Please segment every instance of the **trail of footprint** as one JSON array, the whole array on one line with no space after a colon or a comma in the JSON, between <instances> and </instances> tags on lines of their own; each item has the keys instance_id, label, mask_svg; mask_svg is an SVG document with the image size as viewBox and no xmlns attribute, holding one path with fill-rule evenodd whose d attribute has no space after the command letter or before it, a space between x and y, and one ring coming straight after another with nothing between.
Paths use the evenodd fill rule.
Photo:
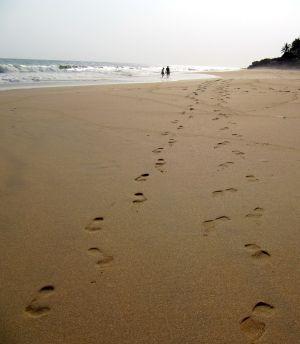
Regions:
<instances>
[{"instance_id":1,"label":"trail of footprint","mask_svg":"<svg viewBox=\"0 0 300 344\"><path fill-rule=\"evenodd\" d=\"M45 299L53 293L55 289L53 285L47 285L43 287L38 291L38 294L29 304L25 309L25 313L29 316L34 317L38 317L48 314L51 309Z\"/></svg>"},{"instance_id":2,"label":"trail of footprint","mask_svg":"<svg viewBox=\"0 0 300 344\"><path fill-rule=\"evenodd\" d=\"M258 181L260 180L253 175L246 175L247 180L253 182Z\"/></svg>"},{"instance_id":3,"label":"trail of footprint","mask_svg":"<svg viewBox=\"0 0 300 344\"><path fill-rule=\"evenodd\" d=\"M96 258L96 266L103 269L104 268L108 267L113 260L114 260L113 256L109 255L102 250L101 250L97 247L92 247L88 249L89 256L90 255Z\"/></svg>"},{"instance_id":4,"label":"trail of footprint","mask_svg":"<svg viewBox=\"0 0 300 344\"><path fill-rule=\"evenodd\" d=\"M84 228L88 231L92 231L90 232L97 231L98 231L102 229L102 224L104 220L104 218L102 217L96 217Z\"/></svg>"},{"instance_id":5,"label":"trail of footprint","mask_svg":"<svg viewBox=\"0 0 300 344\"><path fill-rule=\"evenodd\" d=\"M235 188L227 188L223 190L217 190L212 192L212 194L217 196L218 195L224 195L224 193L229 193L227 192L233 193L239 191Z\"/></svg>"},{"instance_id":6,"label":"trail of footprint","mask_svg":"<svg viewBox=\"0 0 300 344\"><path fill-rule=\"evenodd\" d=\"M139 176L135 178L135 181L146 181L149 176L149 173L144 173Z\"/></svg>"},{"instance_id":7,"label":"trail of footprint","mask_svg":"<svg viewBox=\"0 0 300 344\"><path fill-rule=\"evenodd\" d=\"M132 202L135 203L141 203L147 200L147 199L142 192L138 192L134 194L135 198Z\"/></svg>"},{"instance_id":8,"label":"trail of footprint","mask_svg":"<svg viewBox=\"0 0 300 344\"><path fill-rule=\"evenodd\" d=\"M252 210L254 211L251 211L248 215L247 213L246 217L253 218L258 218L262 216L264 211L264 209L260 207L257 207Z\"/></svg>"},{"instance_id":9,"label":"trail of footprint","mask_svg":"<svg viewBox=\"0 0 300 344\"><path fill-rule=\"evenodd\" d=\"M249 243L251 244L246 244L244 245L247 250L251 253L251 257L258 260L264 259L268 258L267 259L271 256L269 252L265 250L261 249L262 248L258 245L254 244Z\"/></svg>"}]
</instances>

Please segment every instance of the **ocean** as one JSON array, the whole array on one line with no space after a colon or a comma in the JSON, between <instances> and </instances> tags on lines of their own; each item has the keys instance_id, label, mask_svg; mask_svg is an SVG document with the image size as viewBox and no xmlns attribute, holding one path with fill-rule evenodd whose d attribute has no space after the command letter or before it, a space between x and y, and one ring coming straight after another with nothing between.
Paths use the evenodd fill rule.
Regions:
<instances>
[{"instance_id":1,"label":"ocean","mask_svg":"<svg viewBox=\"0 0 300 344\"><path fill-rule=\"evenodd\" d=\"M14 59L0 58L0 90L56 86L96 85L107 84L134 83L142 83L166 81L166 79L162 79L160 74L162 66L152 66L139 64L127 63L92 62L84 61L48 60L20 59ZM215 77L208 72L232 70L236 70L240 68L200 66L170 65L171 75L168 80L172 81L196 79L211 78ZM209 74L199 74L199 72L204 72Z\"/></svg>"}]
</instances>

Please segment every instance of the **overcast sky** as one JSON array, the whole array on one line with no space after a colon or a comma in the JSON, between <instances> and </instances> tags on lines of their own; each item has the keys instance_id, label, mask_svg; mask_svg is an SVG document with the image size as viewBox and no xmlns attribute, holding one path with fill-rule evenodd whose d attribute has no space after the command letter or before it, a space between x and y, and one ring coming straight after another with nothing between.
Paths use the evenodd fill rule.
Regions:
<instances>
[{"instance_id":1,"label":"overcast sky","mask_svg":"<svg viewBox=\"0 0 300 344\"><path fill-rule=\"evenodd\" d=\"M290 42L300 35L300 0L151 0L0 0L0 57L88 60L116 62L132 62L163 65L168 64L183 64L225 66L245 66L257 59L279 55L281 46L286 42Z\"/></svg>"}]
</instances>

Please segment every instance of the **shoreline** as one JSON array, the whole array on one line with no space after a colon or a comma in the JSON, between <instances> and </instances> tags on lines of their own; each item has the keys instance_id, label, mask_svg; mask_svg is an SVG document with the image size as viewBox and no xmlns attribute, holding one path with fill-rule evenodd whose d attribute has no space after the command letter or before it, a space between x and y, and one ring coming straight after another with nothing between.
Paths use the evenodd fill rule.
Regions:
<instances>
[{"instance_id":1,"label":"shoreline","mask_svg":"<svg viewBox=\"0 0 300 344\"><path fill-rule=\"evenodd\" d=\"M300 317L299 288L299 241L300 141L299 137L300 71L241 71L212 73L217 78L150 83L55 87L8 90L0 93L0 196L2 285L0 296L3 322L0 342L22 344L90 343L173 344L215 344L220 343L245 344L259 340L266 344L296 343L299 338Z\"/></svg>"},{"instance_id":2,"label":"shoreline","mask_svg":"<svg viewBox=\"0 0 300 344\"><path fill-rule=\"evenodd\" d=\"M31 85L33 84L27 85L23 85L19 87L12 86L8 88L2 88L0 84L0 92L3 91L17 90L30 89L51 88L72 87L100 86L121 85L126 84L124 85L133 84L150 84L166 82L190 81L211 79L215 77L211 74L207 74L206 72L200 72L196 74L199 74L205 76L201 78L194 77L185 79L173 80L164 79L149 81L150 80L144 81L135 81L113 82L115 81L104 83L82 83L78 82L78 84L73 84L72 82L68 84L57 84L53 85L45 84L43 86L41 82L41 84Z\"/></svg>"}]
</instances>

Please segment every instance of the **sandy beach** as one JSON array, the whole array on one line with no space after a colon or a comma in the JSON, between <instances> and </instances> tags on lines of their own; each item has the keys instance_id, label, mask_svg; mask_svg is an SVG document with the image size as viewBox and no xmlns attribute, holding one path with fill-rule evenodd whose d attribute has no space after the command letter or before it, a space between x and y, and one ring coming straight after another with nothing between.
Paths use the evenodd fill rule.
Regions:
<instances>
[{"instance_id":1,"label":"sandy beach","mask_svg":"<svg viewBox=\"0 0 300 344\"><path fill-rule=\"evenodd\" d=\"M29 89L0 92L0 199L1 239L0 344L56 344L60 343L111 344L242 344L252 343L279 344L300 342L300 288L299 213L300 177L300 71L243 70L238 72L216 73L216 79L144 84Z\"/></svg>"}]
</instances>

